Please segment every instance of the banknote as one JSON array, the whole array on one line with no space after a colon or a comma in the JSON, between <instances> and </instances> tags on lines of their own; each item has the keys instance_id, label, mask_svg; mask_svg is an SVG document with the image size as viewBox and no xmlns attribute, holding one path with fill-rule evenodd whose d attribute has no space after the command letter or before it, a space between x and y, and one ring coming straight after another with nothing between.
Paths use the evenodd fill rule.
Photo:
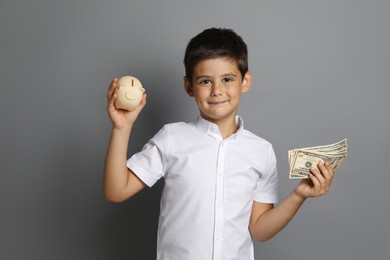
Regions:
<instances>
[{"instance_id":1,"label":"banknote","mask_svg":"<svg viewBox=\"0 0 390 260\"><path fill-rule=\"evenodd\" d=\"M341 166L345 159L347 155L348 149L347 139L344 139L339 142L327 145L310 147L294 149L288 151L288 157L290 170L289 171L289 179L299 179L308 178L310 171L311 167L317 168L318 162L328 162L335 171Z\"/></svg>"}]
</instances>

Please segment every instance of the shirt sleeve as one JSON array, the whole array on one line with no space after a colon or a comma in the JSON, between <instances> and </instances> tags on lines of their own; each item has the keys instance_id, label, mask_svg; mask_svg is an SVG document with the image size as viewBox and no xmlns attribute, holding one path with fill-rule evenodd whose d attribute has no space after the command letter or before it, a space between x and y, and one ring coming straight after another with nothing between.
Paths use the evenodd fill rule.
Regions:
<instances>
[{"instance_id":1,"label":"shirt sleeve","mask_svg":"<svg viewBox=\"0 0 390 260\"><path fill-rule=\"evenodd\" d=\"M279 201L278 190L278 182L277 163L274 151L271 145L271 148L268 153L268 169L266 173L261 175L258 181L254 196L254 200L258 202L267 203L276 203Z\"/></svg>"},{"instance_id":2,"label":"shirt sleeve","mask_svg":"<svg viewBox=\"0 0 390 260\"><path fill-rule=\"evenodd\" d=\"M150 187L154 185L164 174L165 162L166 155L164 148L167 147L166 143L168 140L168 136L165 126L151 139L146 143L141 151L137 153L130 157L127 161L127 167L133 171L146 185Z\"/></svg>"}]
</instances>

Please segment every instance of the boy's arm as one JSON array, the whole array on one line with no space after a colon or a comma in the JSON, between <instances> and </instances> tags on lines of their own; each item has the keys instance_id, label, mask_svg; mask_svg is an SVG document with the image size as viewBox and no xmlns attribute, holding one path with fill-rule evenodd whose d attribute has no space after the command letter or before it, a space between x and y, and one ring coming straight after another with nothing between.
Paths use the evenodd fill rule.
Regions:
<instances>
[{"instance_id":1,"label":"boy's arm","mask_svg":"<svg viewBox=\"0 0 390 260\"><path fill-rule=\"evenodd\" d=\"M297 212L306 199L306 198L320 196L324 194L329 190L334 174L332 167L327 163L323 164L319 162L318 166L319 170L313 168L311 171L310 179L303 179L300 183L290 195L278 205L274 208L272 204L268 204L256 202L253 204L249 227L251 233L254 238L261 241L265 241L271 238L287 225Z\"/></svg>"},{"instance_id":2,"label":"boy's arm","mask_svg":"<svg viewBox=\"0 0 390 260\"><path fill-rule=\"evenodd\" d=\"M107 95L108 103L107 110L113 125L111 136L108 147L104 169L104 177L103 181L104 187L104 193L107 200L114 202L121 202L132 196L141 190L146 186L126 165L127 157L127 150L132 128L135 121L140 112L146 103L146 95L145 93L140 104L135 110L131 111L122 110L116 108L114 103L116 98L115 90L117 85L117 79L114 79L111 83Z\"/></svg>"},{"instance_id":3,"label":"boy's arm","mask_svg":"<svg viewBox=\"0 0 390 260\"><path fill-rule=\"evenodd\" d=\"M112 202L121 202L129 198L141 190L146 186L129 168L128 170L126 163L127 148L130 132L113 129L106 157L104 172L104 177L103 181L104 185L104 192L106 199Z\"/></svg>"}]
</instances>

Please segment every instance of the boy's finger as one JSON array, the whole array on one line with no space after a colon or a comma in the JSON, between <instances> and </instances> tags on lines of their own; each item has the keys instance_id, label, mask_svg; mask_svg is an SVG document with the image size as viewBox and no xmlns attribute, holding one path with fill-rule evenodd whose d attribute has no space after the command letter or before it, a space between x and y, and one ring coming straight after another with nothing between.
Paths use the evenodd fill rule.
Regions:
<instances>
[{"instance_id":1,"label":"boy's finger","mask_svg":"<svg viewBox=\"0 0 390 260\"><path fill-rule=\"evenodd\" d=\"M116 88L117 82L117 78L115 78L111 81L107 94L108 101L111 98Z\"/></svg>"},{"instance_id":2,"label":"boy's finger","mask_svg":"<svg viewBox=\"0 0 390 260\"><path fill-rule=\"evenodd\" d=\"M115 106L114 103L115 105L115 101L117 97L117 94L115 93L113 93L109 99L108 101L108 105L111 106Z\"/></svg>"},{"instance_id":3,"label":"boy's finger","mask_svg":"<svg viewBox=\"0 0 390 260\"><path fill-rule=\"evenodd\" d=\"M309 178L310 178L313 184L313 188L316 190L319 190L321 185L320 181L318 179L315 174L311 173L310 175L309 173Z\"/></svg>"},{"instance_id":4,"label":"boy's finger","mask_svg":"<svg viewBox=\"0 0 390 260\"><path fill-rule=\"evenodd\" d=\"M331 176L332 178L334 174L334 171L332 167L329 163L328 161L327 163L326 161L325 166L327 169Z\"/></svg>"},{"instance_id":5,"label":"boy's finger","mask_svg":"<svg viewBox=\"0 0 390 260\"><path fill-rule=\"evenodd\" d=\"M141 100L140 105L143 107L146 103L146 99L147 95L148 94L144 93Z\"/></svg>"},{"instance_id":6,"label":"boy's finger","mask_svg":"<svg viewBox=\"0 0 390 260\"><path fill-rule=\"evenodd\" d=\"M318 182L319 186L317 187L320 188L326 186L326 179L324 175L323 177L323 174L318 169L313 167L311 170L312 175L315 177Z\"/></svg>"},{"instance_id":7,"label":"boy's finger","mask_svg":"<svg viewBox=\"0 0 390 260\"><path fill-rule=\"evenodd\" d=\"M144 93L140 102L140 103L135 110L140 111L143 109L146 104L146 99L147 95L148 94Z\"/></svg>"},{"instance_id":8,"label":"boy's finger","mask_svg":"<svg viewBox=\"0 0 390 260\"><path fill-rule=\"evenodd\" d=\"M319 168L322 174L325 178L326 179L330 180L333 176L333 169L328 162L324 162L326 163L320 163L318 164L318 168Z\"/></svg>"}]
</instances>

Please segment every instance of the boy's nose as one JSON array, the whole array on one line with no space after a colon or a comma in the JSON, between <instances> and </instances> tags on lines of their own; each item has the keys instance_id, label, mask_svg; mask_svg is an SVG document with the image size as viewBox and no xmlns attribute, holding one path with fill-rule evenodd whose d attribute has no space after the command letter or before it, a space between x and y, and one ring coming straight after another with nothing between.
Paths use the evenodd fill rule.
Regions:
<instances>
[{"instance_id":1,"label":"boy's nose","mask_svg":"<svg viewBox=\"0 0 390 260\"><path fill-rule=\"evenodd\" d=\"M223 91L223 87L222 84L218 83L214 83L212 86L212 90L211 95L214 96L222 95Z\"/></svg>"}]
</instances>

